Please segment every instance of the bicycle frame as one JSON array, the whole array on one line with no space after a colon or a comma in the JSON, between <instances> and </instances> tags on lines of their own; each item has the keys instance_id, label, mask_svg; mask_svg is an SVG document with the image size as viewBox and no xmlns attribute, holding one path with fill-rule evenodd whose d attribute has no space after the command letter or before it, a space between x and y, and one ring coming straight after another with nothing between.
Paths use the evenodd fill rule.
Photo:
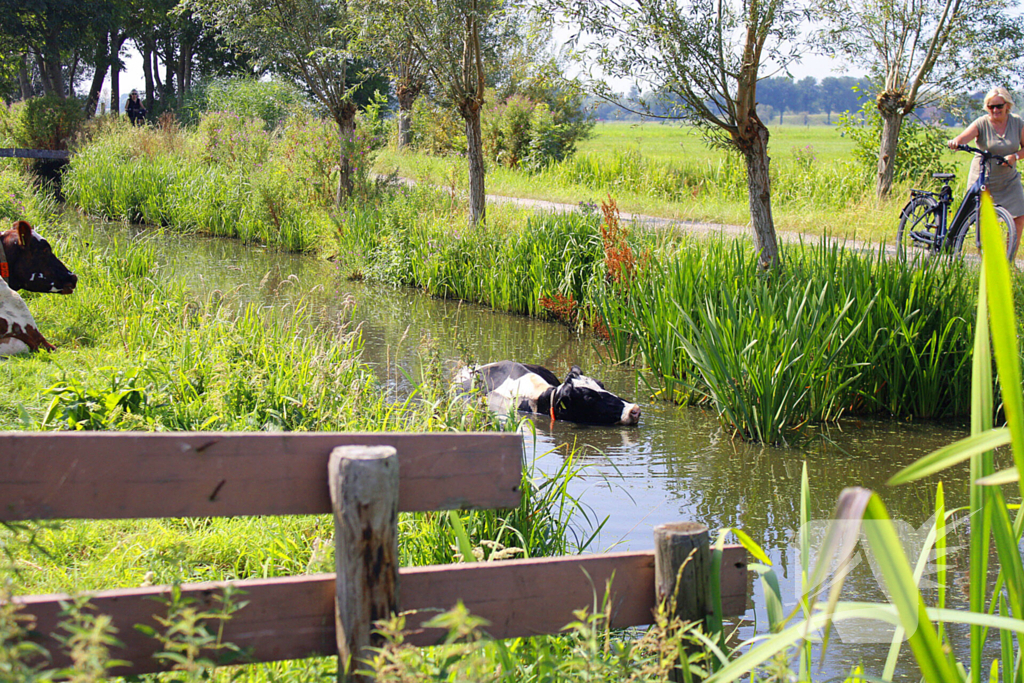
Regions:
<instances>
[{"instance_id":1,"label":"bicycle frame","mask_svg":"<svg viewBox=\"0 0 1024 683\"><path fill-rule=\"evenodd\" d=\"M987 151L965 145L958 145L959 150L972 152L982 156L979 177L967 190L951 222L948 218L949 207L952 205L953 195L947 179L940 193L923 190L911 190L912 198L925 196L934 198L942 209L937 211L939 223L936 230L935 243L931 245L934 250L941 250L947 243L947 238L955 238L965 227L972 218L977 219L977 214L980 209L980 195L986 184L988 173L988 163L992 160L1005 165L1005 158ZM923 243L927 241L912 232L910 238ZM950 239L949 244L955 243Z\"/></svg>"}]
</instances>

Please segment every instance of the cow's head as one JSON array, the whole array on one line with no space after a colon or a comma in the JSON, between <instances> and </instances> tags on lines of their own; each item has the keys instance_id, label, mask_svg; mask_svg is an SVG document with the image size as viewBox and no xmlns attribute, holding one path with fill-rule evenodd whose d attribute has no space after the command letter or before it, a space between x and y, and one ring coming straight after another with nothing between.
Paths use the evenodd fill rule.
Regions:
<instances>
[{"instance_id":1,"label":"cow's head","mask_svg":"<svg viewBox=\"0 0 1024 683\"><path fill-rule=\"evenodd\" d=\"M14 290L69 294L73 292L77 283L77 276L66 267L54 254L49 243L33 230L28 222L21 220L15 222L13 228L0 234L0 238L9 266L9 287Z\"/></svg>"},{"instance_id":2,"label":"cow's head","mask_svg":"<svg viewBox=\"0 0 1024 683\"><path fill-rule=\"evenodd\" d=\"M583 375L579 367L573 366L563 383L555 388L553 396L554 414L557 419L581 423L636 425L640 418L640 408L635 404L627 402L605 389L599 381Z\"/></svg>"}]
</instances>

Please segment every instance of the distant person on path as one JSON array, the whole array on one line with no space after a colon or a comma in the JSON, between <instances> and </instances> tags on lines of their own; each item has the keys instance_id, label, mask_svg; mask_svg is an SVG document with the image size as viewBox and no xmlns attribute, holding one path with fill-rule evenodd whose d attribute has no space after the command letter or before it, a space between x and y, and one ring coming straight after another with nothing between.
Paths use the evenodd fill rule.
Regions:
<instances>
[{"instance_id":1,"label":"distant person on path","mask_svg":"<svg viewBox=\"0 0 1024 683\"><path fill-rule=\"evenodd\" d=\"M143 124L147 111L138 96L138 91L133 89L126 104L125 111L131 123L137 126Z\"/></svg>"},{"instance_id":2,"label":"distant person on path","mask_svg":"<svg viewBox=\"0 0 1024 683\"><path fill-rule=\"evenodd\" d=\"M974 121L960 134L946 143L954 151L958 145L971 143L976 140L976 147L1004 157L1008 165L992 164L986 185L995 203L1005 208L1014 218L1016 236L1011 261L1016 255L1024 228L1024 188L1016 165L1024 156L1024 120L1010 112L1013 105L1009 92L1004 87L994 87L985 95L984 104L987 113ZM967 184L969 188L980 175L980 158L976 155L972 162Z\"/></svg>"}]
</instances>

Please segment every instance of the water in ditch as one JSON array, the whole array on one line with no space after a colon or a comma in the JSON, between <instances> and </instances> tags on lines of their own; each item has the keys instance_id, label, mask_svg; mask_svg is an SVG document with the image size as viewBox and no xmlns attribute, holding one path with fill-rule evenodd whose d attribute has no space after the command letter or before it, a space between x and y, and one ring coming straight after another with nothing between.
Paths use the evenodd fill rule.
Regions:
<instances>
[{"instance_id":1,"label":"water in ditch","mask_svg":"<svg viewBox=\"0 0 1024 683\"><path fill-rule=\"evenodd\" d=\"M768 552L791 609L797 594L799 558L794 551L800 508L801 467L806 462L812 491L812 519L828 520L841 490L852 485L877 490L905 533L908 552L915 561L932 513L937 477L912 485L888 488L884 482L901 467L966 434L962 425L848 419L800 448L780 449L745 443L720 426L712 412L655 401L636 370L615 366L603 360L598 340L574 334L561 325L491 311L480 306L428 297L415 291L346 281L333 265L301 256L241 245L238 241L189 237L155 231L131 231L131 239L146 240L158 254L158 276L186 277L197 291L217 290L271 307L286 307L302 300L329 319L347 315L360 326L365 345L364 355L396 398L408 392L427 359L440 356L450 368L461 362L484 363L505 358L545 365L561 376L574 363L618 394L639 403L644 413L638 427L595 427L540 421L528 439L528 456L540 474L555 470L573 448L586 466L571 488L593 521L603 523L588 551L652 549L652 528L661 523L686 520L700 521L712 529L731 527L744 530ZM863 664L868 674L879 676L891 636L889 629L865 622L841 627L816 678L823 680L847 674L852 666ZM867 553L860 554L844 588L844 600L885 600L885 594ZM951 540L950 604L957 607L967 604L966 528L964 524ZM968 505L966 467L943 474L947 510ZM753 602L739 628L743 638L767 627L760 585L751 579ZM127 234L122 226L94 225L81 228L95 244ZM905 645L898 679L918 676ZM594 530L584 523L581 537ZM925 584L936 574L926 570Z\"/></svg>"}]
</instances>

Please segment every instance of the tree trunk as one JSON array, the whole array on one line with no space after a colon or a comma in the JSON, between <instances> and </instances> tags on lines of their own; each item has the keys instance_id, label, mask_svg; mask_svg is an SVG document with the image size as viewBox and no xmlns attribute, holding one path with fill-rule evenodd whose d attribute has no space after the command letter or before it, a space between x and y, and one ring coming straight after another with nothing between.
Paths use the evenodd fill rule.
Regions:
<instances>
[{"instance_id":1,"label":"tree trunk","mask_svg":"<svg viewBox=\"0 0 1024 683\"><path fill-rule=\"evenodd\" d=\"M411 128L412 118L412 111L415 100L419 94L421 87L417 85L396 84L396 93L399 105L398 124L398 147L401 149L410 146L412 142L412 132Z\"/></svg>"},{"instance_id":2,"label":"tree trunk","mask_svg":"<svg viewBox=\"0 0 1024 683\"><path fill-rule=\"evenodd\" d=\"M467 147L469 174L469 191L470 225L475 227L485 219L485 170L484 161L480 104L475 98L468 98L459 105L460 113L466 121Z\"/></svg>"},{"instance_id":3,"label":"tree trunk","mask_svg":"<svg viewBox=\"0 0 1024 683\"><path fill-rule=\"evenodd\" d=\"M165 87L160 76L160 64L157 53L155 42L151 53L152 57L152 75L154 79L155 89L156 95L157 93L162 100L166 97Z\"/></svg>"},{"instance_id":4,"label":"tree trunk","mask_svg":"<svg viewBox=\"0 0 1024 683\"><path fill-rule=\"evenodd\" d=\"M165 103L164 108L174 107L175 89L174 79L176 61L175 48L172 38L168 38L165 48L164 61L165 70L163 98Z\"/></svg>"},{"instance_id":5,"label":"tree trunk","mask_svg":"<svg viewBox=\"0 0 1024 683\"><path fill-rule=\"evenodd\" d=\"M343 104L336 118L339 130L340 145L339 168L339 176L336 197L336 205L340 205L346 198L351 196L354 188L352 176L352 164L351 155L355 130L356 105L349 100Z\"/></svg>"},{"instance_id":6,"label":"tree trunk","mask_svg":"<svg viewBox=\"0 0 1024 683\"><path fill-rule=\"evenodd\" d=\"M749 118L734 139L744 156L747 172L749 203L755 246L759 256L760 265L767 270L778 265L778 248L771 208L768 145L769 131L755 115Z\"/></svg>"},{"instance_id":7,"label":"tree trunk","mask_svg":"<svg viewBox=\"0 0 1024 683\"><path fill-rule=\"evenodd\" d=\"M111 92L110 107L110 112L117 115L120 111L120 84L119 79L120 73L123 67L120 57L120 51L127 39L127 35L119 32L113 35L111 39L110 72Z\"/></svg>"},{"instance_id":8,"label":"tree trunk","mask_svg":"<svg viewBox=\"0 0 1024 683\"><path fill-rule=\"evenodd\" d=\"M152 51L150 43L147 41L143 43L143 67L146 93L145 100L145 107L147 111L152 111L154 102L154 82L152 64Z\"/></svg>"},{"instance_id":9,"label":"tree trunk","mask_svg":"<svg viewBox=\"0 0 1024 683\"><path fill-rule=\"evenodd\" d=\"M906 102L903 94L896 91L886 91L878 96L877 104L883 123L878 159L876 192L879 199L883 199L888 196L893 182L899 134L903 119L906 114L905 107Z\"/></svg>"},{"instance_id":10,"label":"tree trunk","mask_svg":"<svg viewBox=\"0 0 1024 683\"><path fill-rule=\"evenodd\" d=\"M95 71L86 100L84 107L85 111L85 116L88 120L93 117L97 108L103 83L106 78L107 71L111 63L111 49L116 38L105 31L96 52L94 62Z\"/></svg>"},{"instance_id":11,"label":"tree trunk","mask_svg":"<svg viewBox=\"0 0 1024 683\"><path fill-rule=\"evenodd\" d=\"M40 75L40 79L43 90L43 95L50 95L54 93L54 85L51 80L50 75L47 65L41 54L37 52L35 56L37 65Z\"/></svg>"},{"instance_id":12,"label":"tree trunk","mask_svg":"<svg viewBox=\"0 0 1024 683\"><path fill-rule=\"evenodd\" d=\"M64 81L60 56L62 46L58 35L56 29L52 29L46 38L44 61L40 64L41 70L45 68L52 91L52 94L56 94L62 98L66 98L66 90Z\"/></svg>"},{"instance_id":13,"label":"tree trunk","mask_svg":"<svg viewBox=\"0 0 1024 683\"><path fill-rule=\"evenodd\" d=\"M26 100L33 96L34 93L27 65L27 55L21 54L18 76L22 100Z\"/></svg>"},{"instance_id":14,"label":"tree trunk","mask_svg":"<svg viewBox=\"0 0 1024 683\"><path fill-rule=\"evenodd\" d=\"M111 82L110 93L110 105L109 109L111 114L115 115L119 115L120 111L120 63L118 62L111 70L110 78Z\"/></svg>"},{"instance_id":15,"label":"tree trunk","mask_svg":"<svg viewBox=\"0 0 1024 683\"><path fill-rule=\"evenodd\" d=\"M188 66L191 61L191 45L182 37L178 53L178 57L176 61L176 78L177 90L179 97L183 99L188 90L187 77Z\"/></svg>"}]
</instances>

